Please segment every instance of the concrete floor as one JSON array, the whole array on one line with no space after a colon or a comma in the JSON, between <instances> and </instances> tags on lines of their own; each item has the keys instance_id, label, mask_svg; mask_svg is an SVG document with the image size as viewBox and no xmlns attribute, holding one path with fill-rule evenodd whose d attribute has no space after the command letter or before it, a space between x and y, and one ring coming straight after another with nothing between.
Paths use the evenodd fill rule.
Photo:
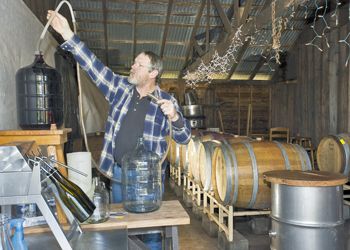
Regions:
<instances>
[{"instance_id":1,"label":"concrete floor","mask_svg":"<svg viewBox=\"0 0 350 250\"><path fill-rule=\"evenodd\" d=\"M168 178L165 182L165 193L164 200L171 200L178 199L186 210L190 217L191 225L181 226L178 228L179 236L179 243L180 249L207 250L213 250L220 249L218 245L218 237L210 237L205 231L202 226L202 221L196 217L191 208L186 207L187 204L184 201L182 197L178 198L171 186L170 187ZM269 225L265 224L266 229L260 223L257 229L254 223L256 217L237 217L234 222L234 227L249 243L249 250L264 250L270 249L270 240L268 233ZM350 250L350 219L347 219L345 225L345 236L346 250ZM230 249L238 250L247 249L246 247L241 248L238 244L236 246ZM259 217L261 218L269 220L269 217ZM334 250L340 250L335 248L334 248ZM292 247L290 250L294 250ZM264 230L259 230L259 228Z\"/></svg>"},{"instance_id":2,"label":"concrete floor","mask_svg":"<svg viewBox=\"0 0 350 250\"><path fill-rule=\"evenodd\" d=\"M164 200L172 200L176 199L180 201L190 217L191 225L180 226L178 227L179 239L179 245L180 249L203 250L215 250L219 249L218 242L218 237L212 237L208 235L205 231L202 226L202 220L196 217L196 215L192 212L192 208L187 207L182 197L180 198L177 197L174 191L169 184L168 178L165 182L165 191ZM251 217L240 217L235 220L235 229L246 238L249 242L249 250L264 250L270 249L269 237L267 233L263 233L255 234L251 226ZM242 250L236 246L235 250Z\"/></svg>"}]
</instances>

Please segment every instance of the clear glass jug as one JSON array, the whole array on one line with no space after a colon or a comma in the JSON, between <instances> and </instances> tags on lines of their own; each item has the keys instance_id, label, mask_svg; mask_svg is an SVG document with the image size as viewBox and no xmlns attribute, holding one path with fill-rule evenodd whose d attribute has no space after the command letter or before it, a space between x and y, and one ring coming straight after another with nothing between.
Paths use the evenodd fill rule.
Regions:
<instances>
[{"instance_id":1,"label":"clear glass jug","mask_svg":"<svg viewBox=\"0 0 350 250\"><path fill-rule=\"evenodd\" d=\"M147 150L144 145L143 138L139 138L135 149L124 156L122 160L122 180L123 202L124 209L130 212L141 213L154 211L160 208L162 199L161 182L161 168L158 155Z\"/></svg>"},{"instance_id":2,"label":"clear glass jug","mask_svg":"<svg viewBox=\"0 0 350 250\"><path fill-rule=\"evenodd\" d=\"M0 243L0 250L14 250L11 240L8 233L9 233L9 223L8 225L9 220L7 216L3 214L0 214L0 238L1 236Z\"/></svg>"},{"instance_id":3,"label":"clear glass jug","mask_svg":"<svg viewBox=\"0 0 350 250\"><path fill-rule=\"evenodd\" d=\"M101 223L107 221L109 217L110 212L109 207L109 194L103 181L101 181L99 177L94 177L93 180L93 184L95 188L92 200L96 207L92 215L88 220L89 223Z\"/></svg>"}]
</instances>

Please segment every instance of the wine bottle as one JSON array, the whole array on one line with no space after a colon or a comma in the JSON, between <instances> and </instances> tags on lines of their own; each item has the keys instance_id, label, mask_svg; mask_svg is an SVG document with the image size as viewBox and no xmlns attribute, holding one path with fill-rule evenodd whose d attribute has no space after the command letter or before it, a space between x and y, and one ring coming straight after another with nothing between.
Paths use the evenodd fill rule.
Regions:
<instances>
[{"instance_id":1,"label":"wine bottle","mask_svg":"<svg viewBox=\"0 0 350 250\"><path fill-rule=\"evenodd\" d=\"M46 168L46 173L49 173L49 177L56 187L58 191L59 196L65 205L72 213L78 220L79 222L83 222L87 220L93 213L96 208L94 204L89 198L81 189L81 188L66 178L54 167Z\"/></svg>"}]
</instances>

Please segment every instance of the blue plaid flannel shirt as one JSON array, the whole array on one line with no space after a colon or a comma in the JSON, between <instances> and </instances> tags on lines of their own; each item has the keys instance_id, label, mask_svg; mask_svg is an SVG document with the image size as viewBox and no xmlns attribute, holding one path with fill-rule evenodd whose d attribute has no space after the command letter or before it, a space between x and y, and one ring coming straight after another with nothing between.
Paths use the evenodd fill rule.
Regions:
<instances>
[{"instance_id":1,"label":"blue plaid flannel shirt","mask_svg":"<svg viewBox=\"0 0 350 250\"><path fill-rule=\"evenodd\" d=\"M104 170L112 170L114 163L113 153L116 146L115 139L125 115L128 111L129 105L135 86L129 83L127 78L114 73L99 60L79 38L75 34L72 38L61 45L63 49L71 52L80 65L89 75L96 85L104 95L110 106L108 117L106 123L103 149L101 154L100 163L100 167ZM146 148L151 151L156 152L160 157L165 152L167 145L165 138L169 133L167 118L156 103L151 102L151 107L146 115L143 135ZM186 144L189 140L191 135L191 131L189 123L183 116L177 103L176 99L156 86L155 94L158 98L172 100L180 116L180 119L183 119L184 127L180 128L173 126L173 139L180 144Z\"/></svg>"}]
</instances>

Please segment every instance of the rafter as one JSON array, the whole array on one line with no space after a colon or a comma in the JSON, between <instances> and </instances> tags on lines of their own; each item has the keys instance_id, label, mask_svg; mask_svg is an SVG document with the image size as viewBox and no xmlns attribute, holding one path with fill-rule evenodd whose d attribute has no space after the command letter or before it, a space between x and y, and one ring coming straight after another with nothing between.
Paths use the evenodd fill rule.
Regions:
<instances>
[{"instance_id":1,"label":"rafter","mask_svg":"<svg viewBox=\"0 0 350 250\"><path fill-rule=\"evenodd\" d=\"M259 16L255 17L254 20L251 21L243 24L242 29L242 33L245 34L249 34L255 27L259 29L271 22L271 8L263 8ZM224 41L218 44L202 57L197 59L197 60L188 67L188 70L193 70L203 61L206 65L211 60L216 50L220 55L224 52L225 52L229 45L230 45L231 41L235 34L235 29L229 37ZM285 9L286 8L286 4L290 3L290 0L279 0L281 1L277 1L276 10L277 15L280 15ZM243 18L240 19L243 21Z\"/></svg>"},{"instance_id":2,"label":"rafter","mask_svg":"<svg viewBox=\"0 0 350 250\"><path fill-rule=\"evenodd\" d=\"M210 0L207 0L207 8L206 25L206 37L205 42L206 40L205 46L205 50L208 51L209 51L210 41L210 35L209 31L210 27ZM195 43L195 44L199 45L196 43Z\"/></svg>"},{"instance_id":3,"label":"rafter","mask_svg":"<svg viewBox=\"0 0 350 250\"><path fill-rule=\"evenodd\" d=\"M201 17L203 13L203 11L205 4L205 0L201 1L201 4L196 17L194 25L192 29L191 37L189 43L186 53L186 58L185 63L183 67L184 69L186 66L186 64L188 60L194 43L196 43L195 39L194 39L198 26L200 22ZM182 71L180 71L178 77L179 78L181 77L182 73Z\"/></svg>"},{"instance_id":4,"label":"rafter","mask_svg":"<svg viewBox=\"0 0 350 250\"><path fill-rule=\"evenodd\" d=\"M226 15L219 1L217 0L212 0L213 3L217 11L224 26L224 30L229 34L231 33L231 25L230 21Z\"/></svg>"},{"instance_id":5,"label":"rafter","mask_svg":"<svg viewBox=\"0 0 350 250\"><path fill-rule=\"evenodd\" d=\"M134 17L133 21L132 30L132 40L133 38L132 53L134 59L136 56L136 46L137 42L136 35L136 29L137 15L136 13L138 9L138 2L136 2L135 7Z\"/></svg>"},{"instance_id":6,"label":"rafter","mask_svg":"<svg viewBox=\"0 0 350 250\"><path fill-rule=\"evenodd\" d=\"M107 1L109 0L102 0L103 19L104 34L105 52L106 64L109 65L108 48L108 38L107 21Z\"/></svg>"},{"instance_id":7,"label":"rafter","mask_svg":"<svg viewBox=\"0 0 350 250\"><path fill-rule=\"evenodd\" d=\"M160 52L160 57L163 58L164 51L165 47L166 40L167 38L169 25L170 17L171 12L173 4L173 0L170 0L168 4L167 14L165 24L165 28L163 34L162 42Z\"/></svg>"},{"instance_id":8,"label":"rafter","mask_svg":"<svg viewBox=\"0 0 350 250\"><path fill-rule=\"evenodd\" d=\"M249 78L249 80L253 80L256 75L259 71L260 69L264 64L266 60L263 56L260 56L260 58L256 65L255 66Z\"/></svg>"},{"instance_id":9,"label":"rafter","mask_svg":"<svg viewBox=\"0 0 350 250\"><path fill-rule=\"evenodd\" d=\"M250 39L247 41L245 41L242 47L238 53L236 57L236 62L233 63L231 68L226 79L230 79L235 71L237 67L239 62L242 58L246 49L248 48L250 43Z\"/></svg>"},{"instance_id":10,"label":"rafter","mask_svg":"<svg viewBox=\"0 0 350 250\"><path fill-rule=\"evenodd\" d=\"M245 1L245 3L244 10L241 16L240 17L239 21L239 25L241 25L245 23L251 10L253 2L253 0L249 0ZM266 7L266 2L265 5Z\"/></svg>"}]
</instances>

